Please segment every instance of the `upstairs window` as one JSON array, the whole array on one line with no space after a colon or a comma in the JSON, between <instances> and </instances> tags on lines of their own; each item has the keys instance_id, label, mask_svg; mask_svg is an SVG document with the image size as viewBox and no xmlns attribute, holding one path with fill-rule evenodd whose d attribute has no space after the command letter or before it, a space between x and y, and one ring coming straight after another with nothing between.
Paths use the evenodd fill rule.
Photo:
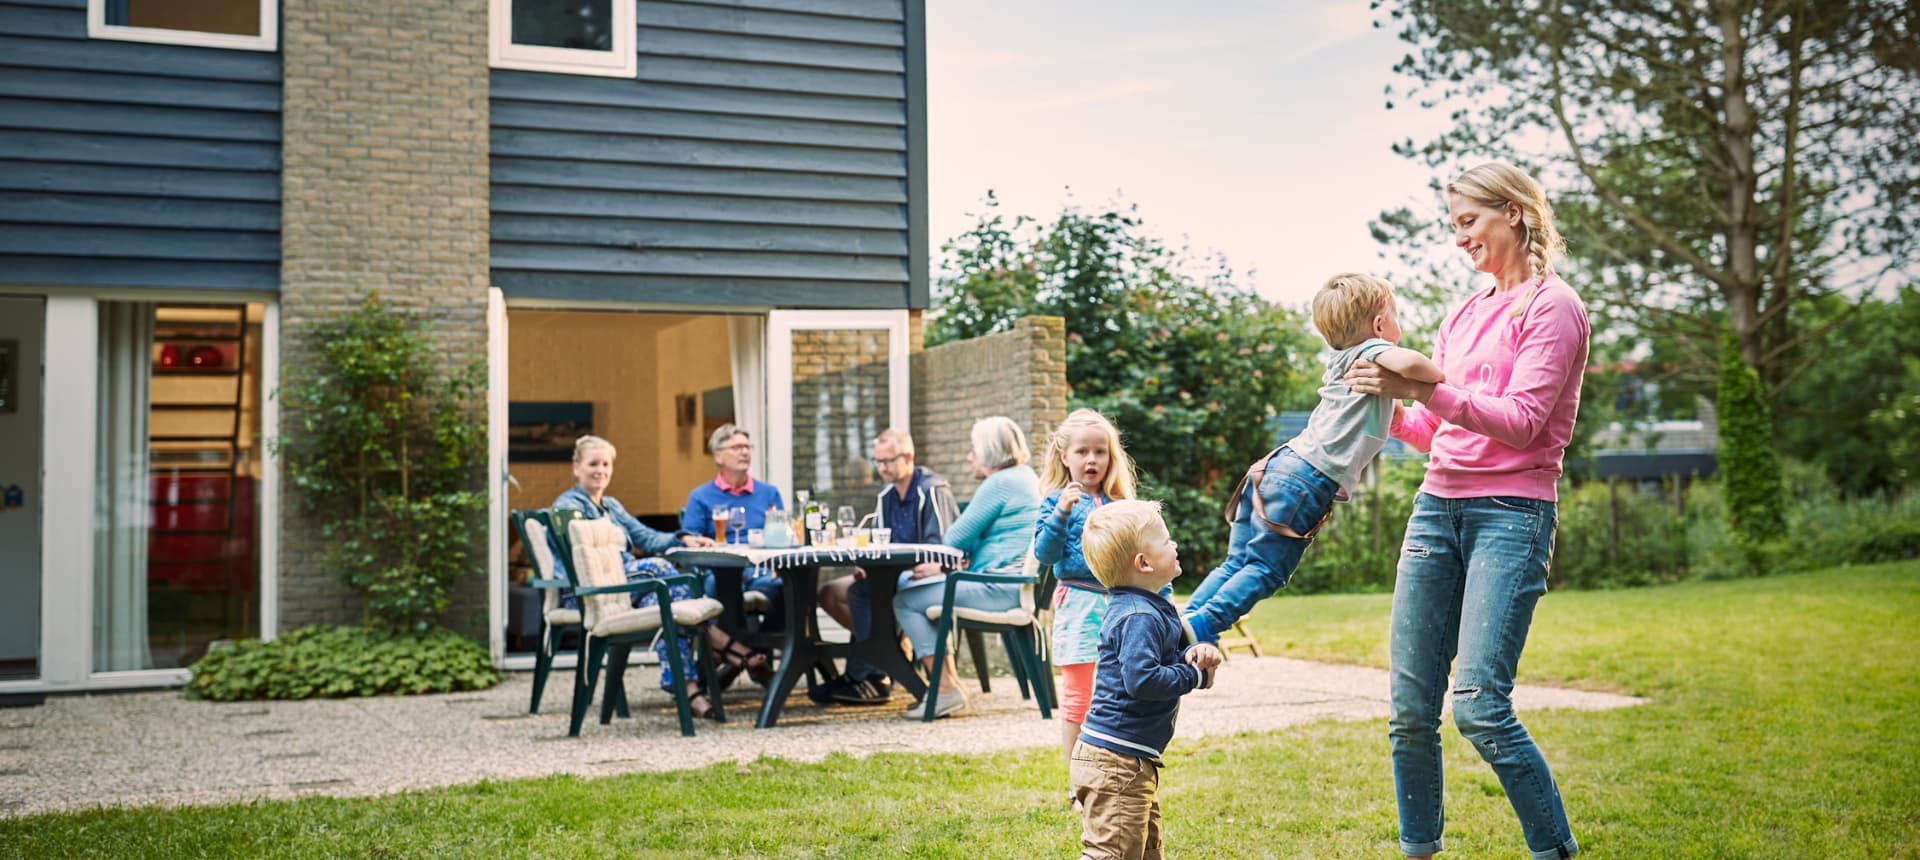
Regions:
<instances>
[{"instance_id":1,"label":"upstairs window","mask_svg":"<svg viewBox=\"0 0 1920 860\"><path fill-rule=\"evenodd\" d=\"M264 51L277 51L278 3L274 0L88 0L89 35L93 38Z\"/></svg>"},{"instance_id":2,"label":"upstairs window","mask_svg":"<svg viewBox=\"0 0 1920 860\"><path fill-rule=\"evenodd\" d=\"M491 0L491 66L496 67L560 73L622 77L635 77L637 66L635 0Z\"/></svg>"}]
</instances>

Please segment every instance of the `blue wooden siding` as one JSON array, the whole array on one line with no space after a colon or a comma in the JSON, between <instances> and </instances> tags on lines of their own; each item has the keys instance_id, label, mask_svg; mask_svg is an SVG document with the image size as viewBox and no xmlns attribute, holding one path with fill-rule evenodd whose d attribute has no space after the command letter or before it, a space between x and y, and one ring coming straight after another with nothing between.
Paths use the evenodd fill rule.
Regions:
<instances>
[{"instance_id":1,"label":"blue wooden siding","mask_svg":"<svg viewBox=\"0 0 1920 860\"><path fill-rule=\"evenodd\" d=\"M279 283L281 60L275 53L88 39L86 0L0 0L0 285L121 286L275 290Z\"/></svg>"},{"instance_id":2,"label":"blue wooden siding","mask_svg":"<svg viewBox=\"0 0 1920 860\"><path fill-rule=\"evenodd\" d=\"M493 282L513 298L826 308L893 308L926 306L924 156L911 158L915 143L924 150L924 60L917 47L924 0L694 0L683 2L638 2L638 74L634 80L497 70L491 74L491 261Z\"/></svg>"}]
</instances>

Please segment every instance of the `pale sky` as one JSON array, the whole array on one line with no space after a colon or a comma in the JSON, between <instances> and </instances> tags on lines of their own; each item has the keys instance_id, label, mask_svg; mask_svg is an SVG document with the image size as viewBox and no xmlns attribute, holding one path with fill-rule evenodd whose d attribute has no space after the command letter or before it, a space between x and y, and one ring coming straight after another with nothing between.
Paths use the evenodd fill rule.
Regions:
<instances>
[{"instance_id":1,"label":"pale sky","mask_svg":"<svg viewBox=\"0 0 1920 860\"><path fill-rule=\"evenodd\" d=\"M1390 275L1366 229L1381 210L1427 197L1428 170L1388 149L1395 139L1430 139L1446 118L1407 106L1384 109L1383 88L1406 49L1390 26L1374 30L1365 0L1177 3L1109 0L1097 3L1062 0L934 0L927 4L930 219L936 273L942 243L968 228L988 188L995 191L1005 212L1048 218L1071 200L1092 211L1113 199L1135 204L1148 229L1171 244L1221 252L1267 298L1299 305L1332 273L1356 270Z\"/></svg>"}]
</instances>

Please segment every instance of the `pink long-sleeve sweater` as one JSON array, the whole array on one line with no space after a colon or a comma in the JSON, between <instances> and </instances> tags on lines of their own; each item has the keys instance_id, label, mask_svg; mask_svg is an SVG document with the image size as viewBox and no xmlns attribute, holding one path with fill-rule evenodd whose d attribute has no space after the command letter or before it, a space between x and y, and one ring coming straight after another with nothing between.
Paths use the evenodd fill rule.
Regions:
<instances>
[{"instance_id":1,"label":"pink long-sleeve sweater","mask_svg":"<svg viewBox=\"0 0 1920 860\"><path fill-rule=\"evenodd\" d=\"M1549 274L1534 292L1525 286L1502 293L1481 289L1447 316L1436 337L1434 358L1446 376L1424 406L1416 404L1398 412L1390 433L1431 456L1422 491L1443 498L1508 496L1557 501L1556 482L1562 472L1562 458L1574 426L1589 345L1590 328L1584 305L1574 290L1556 276ZM1511 316L1514 301L1531 291L1528 308L1518 317Z\"/></svg>"}]
</instances>

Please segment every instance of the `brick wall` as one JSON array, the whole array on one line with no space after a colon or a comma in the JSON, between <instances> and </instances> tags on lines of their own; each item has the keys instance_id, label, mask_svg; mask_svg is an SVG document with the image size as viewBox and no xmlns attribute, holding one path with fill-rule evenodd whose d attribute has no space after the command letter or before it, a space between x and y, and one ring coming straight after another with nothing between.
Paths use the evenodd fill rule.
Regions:
<instances>
[{"instance_id":1,"label":"brick wall","mask_svg":"<svg viewBox=\"0 0 1920 860\"><path fill-rule=\"evenodd\" d=\"M488 6L486 0L437 0L399 4L375 0L285 0L283 14L282 363L295 367L311 353L303 331L314 321L356 304L370 291L429 318L450 366L485 357L488 268ZM317 527L302 517L296 492L284 483L280 551L280 627L358 620L359 600L333 575L320 570ZM457 585L449 622L466 633L483 632L486 605L483 537L477 534L474 571ZM294 429L296 416L285 415L281 427Z\"/></svg>"},{"instance_id":2,"label":"brick wall","mask_svg":"<svg viewBox=\"0 0 1920 860\"><path fill-rule=\"evenodd\" d=\"M970 498L978 482L971 477L966 460L972 424L978 419L994 415L1007 415L1023 427L1034 450L1036 471L1047 434L1067 415L1064 321L1057 317L1029 317L1017 321L1012 331L926 349L911 354L912 392L912 423L917 462L948 476L961 500Z\"/></svg>"}]
</instances>

